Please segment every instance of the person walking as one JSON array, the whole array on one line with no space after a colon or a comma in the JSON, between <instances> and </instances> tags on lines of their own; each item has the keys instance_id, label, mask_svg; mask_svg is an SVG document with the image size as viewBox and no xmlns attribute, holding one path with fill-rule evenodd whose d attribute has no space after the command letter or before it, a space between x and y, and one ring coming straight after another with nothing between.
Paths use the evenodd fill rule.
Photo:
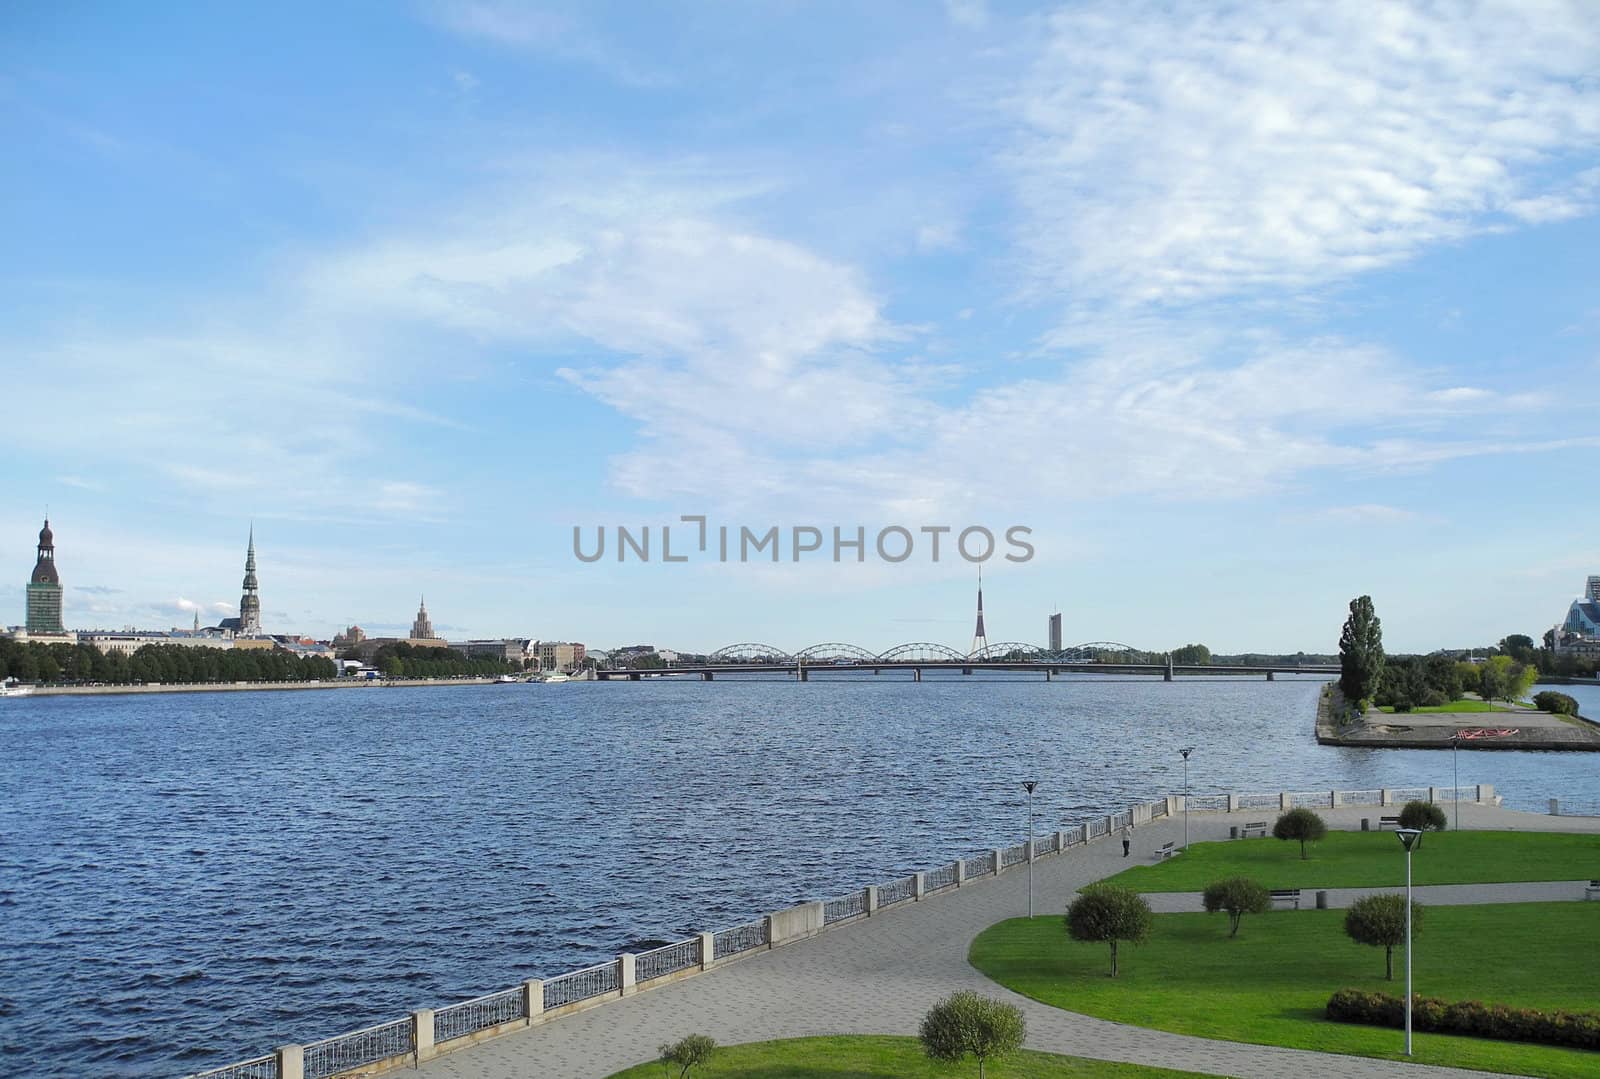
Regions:
<instances>
[{"instance_id":1,"label":"person walking","mask_svg":"<svg viewBox=\"0 0 1600 1079\"><path fill-rule=\"evenodd\" d=\"M1124 828L1121 835L1123 850L1123 855L1125 858L1129 856L1131 847L1131 840L1133 832L1133 826L1131 820Z\"/></svg>"}]
</instances>

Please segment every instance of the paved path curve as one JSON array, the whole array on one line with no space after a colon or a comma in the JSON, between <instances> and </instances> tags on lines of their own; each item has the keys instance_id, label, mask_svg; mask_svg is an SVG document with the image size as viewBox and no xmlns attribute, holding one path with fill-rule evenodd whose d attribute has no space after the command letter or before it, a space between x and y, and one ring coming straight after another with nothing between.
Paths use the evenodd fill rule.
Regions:
<instances>
[{"instance_id":1,"label":"paved path curve","mask_svg":"<svg viewBox=\"0 0 1600 1079\"><path fill-rule=\"evenodd\" d=\"M905 904L786 947L760 953L709 972L438 1057L419 1069L426 1077L466 1079L601 1079L625 1067L655 1058L658 1045L696 1031L727 1044L827 1034L914 1034L929 1005L956 989L969 988L1012 1001L1027 1015L1029 1049L1257 1079L1309 1076L1358 1079L1483 1076L1487 1073L1208 1039L1150 1030L1068 1012L1027 999L991 982L966 962L970 940L997 920L1026 914L1027 868L1015 867L997 879L986 880L912 904ZM1034 863L1035 911L1062 911L1074 890L1126 867L1118 842L1104 840ZM1600 832L1600 819L1548 817L1463 804L1463 828ZM1226 838L1229 826L1261 811L1195 814L1190 824L1193 841ZM1134 855L1182 835L1182 817L1139 828ZM1379 811L1369 808L1322 811L1332 827L1354 828Z\"/></svg>"}]
</instances>

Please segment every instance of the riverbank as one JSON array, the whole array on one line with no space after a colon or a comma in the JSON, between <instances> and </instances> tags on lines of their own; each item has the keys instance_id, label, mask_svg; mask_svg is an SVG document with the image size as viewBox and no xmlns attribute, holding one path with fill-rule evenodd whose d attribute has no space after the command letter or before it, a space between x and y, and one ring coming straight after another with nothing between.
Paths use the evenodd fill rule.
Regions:
<instances>
[{"instance_id":1,"label":"riverbank","mask_svg":"<svg viewBox=\"0 0 1600 1079\"><path fill-rule=\"evenodd\" d=\"M25 697L62 696L96 696L165 693L244 692L249 691L294 691L412 687L478 686L498 684L491 678L365 680L351 678L335 681L202 683L72 686L34 686Z\"/></svg>"},{"instance_id":2,"label":"riverbank","mask_svg":"<svg viewBox=\"0 0 1600 1079\"><path fill-rule=\"evenodd\" d=\"M1336 683L1331 683L1318 698L1315 726L1316 737L1319 744L1348 747L1415 749L1452 749L1452 737L1460 730L1486 729L1511 733L1459 740L1459 748L1469 750L1540 750L1600 752L1600 726L1585 719L1512 706L1485 712L1457 713L1384 713L1373 708L1354 721L1347 720L1347 705Z\"/></svg>"}]
</instances>

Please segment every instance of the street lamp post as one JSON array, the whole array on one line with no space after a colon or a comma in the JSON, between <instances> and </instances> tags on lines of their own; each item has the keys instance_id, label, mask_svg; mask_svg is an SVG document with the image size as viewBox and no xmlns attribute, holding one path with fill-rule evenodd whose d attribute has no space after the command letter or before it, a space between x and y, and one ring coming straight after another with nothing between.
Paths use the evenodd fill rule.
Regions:
<instances>
[{"instance_id":1,"label":"street lamp post","mask_svg":"<svg viewBox=\"0 0 1600 1079\"><path fill-rule=\"evenodd\" d=\"M1028 839L1027 844L1028 866L1028 918L1032 918L1034 913L1033 904L1034 818L1032 804L1032 797L1038 781L1024 781L1023 785L1027 793L1028 819Z\"/></svg>"},{"instance_id":2,"label":"street lamp post","mask_svg":"<svg viewBox=\"0 0 1600 1079\"><path fill-rule=\"evenodd\" d=\"M1187 766L1190 755L1194 750L1193 746L1180 749L1180 753L1183 759L1184 813L1184 847L1189 846L1189 787Z\"/></svg>"},{"instance_id":3,"label":"street lamp post","mask_svg":"<svg viewBox=\"0 0 1600 1079\"><path fill-rule=\"evenodd\" d=\"M1406 961L1405 1042L1405 1055L1412 1056L1412 931L1412 876L1411 855L1420 845L1423 833L1420 829L1398 829L1396 833L1406 852L1406 909L1405 913Z\"/></svg>"},{"instance_id":4,"label":"street lamp post","mask_svg":"<svg viewBox=\"0 0 1600 1079\"><path fill-rule=\"evenodd\" d=\"M1452 752L1453 791L1454 801L1454 815L1453 830L1459 832L1459 776L1457 754L1461 737L1460 732L1458 731L1451 736L1450 741Z\"/></svg>"}]
</instances>

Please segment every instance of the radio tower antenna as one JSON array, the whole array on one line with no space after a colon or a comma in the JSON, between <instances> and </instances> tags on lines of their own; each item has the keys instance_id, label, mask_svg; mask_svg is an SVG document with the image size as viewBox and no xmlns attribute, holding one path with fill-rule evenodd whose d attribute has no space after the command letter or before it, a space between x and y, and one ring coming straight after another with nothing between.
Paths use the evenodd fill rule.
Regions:
<instances>
[{"instance_id":1,"label":"radio tower antenna","mask_svg":"<svg viewBox=\"0 0 1600 1079\"><path fill-rule=\"evenodd\" d=\"M982 568L980 563L978 570L977 612L975 634L969 654L970 657L978 657L988 646L984 624L982 582Z\"/></svg>"}]
</instances>

